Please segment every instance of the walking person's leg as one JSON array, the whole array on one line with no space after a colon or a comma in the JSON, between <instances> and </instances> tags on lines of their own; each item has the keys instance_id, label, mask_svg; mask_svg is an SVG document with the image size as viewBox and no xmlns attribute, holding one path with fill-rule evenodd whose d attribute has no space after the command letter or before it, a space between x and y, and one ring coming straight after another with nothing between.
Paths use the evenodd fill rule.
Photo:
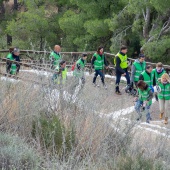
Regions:
<instances>
[{"instance_id":1,"label":"walking person's leg","mask_svg":"<svg viewBox=\"0 0 170 170\"><path fill-rule=\"evenodd\" d=\"M119 85L121 77L121 73L117 72L116 73L116 77L115 90L116 94L122 95L121 94L121 93L119 89Z\"/></svg>"},{"instance_id":2,"label":"walking person's leg","mask_svg":"<svg viewBox=\"0 0 170 170\"><path fill-rule=\"evenodd\" d=\"M138 100L137 100L135 104L135 109L138 115L137 117L137 121L139 121L141 119L142 115L140 109L140 108L143 103L142 101Z\"/></svg>"},{"instance_id":3,"label":"walking person's leg","mask_svg":"<svg viewBox=\"0 0 170 170\"><path fill-rule=\"evenodd\" d=\"M93 80L93 84L96 85L96 79L98 75L98 70L95 70L95 72Z\"/></svg>"},{"instance_id":4,"label":"walking person's leg","mask_svg":"<svg viewBox=\"0 0 170 170\"><path fill-rule=\"evenodd\" d=\"M150 123L151 117L150 113L150 109L151 105L147 105L145 108L146 118L146 123Z\"/></svg>"},{"instance_id":5,"label":"walking person's leg","mask_svg":"<svg viewBox=\"0 0 170 170\"><path fill-rule=\"evenodd\" d=\"M128 71L126 71L126 73L125 77L127 81L127 85L130 85L130 77Z\"/></svg>"},{"instance_id":6,"label":"walking person's leg","mask_svg":"<svg viewBox=\"0 0 170 170\"><path fill-rule=\"evenodd\" d=\"M167 124L168 124L168 112L169 100L166 100L164 101L165 103L164 107L165 105L164 113L165 115L165 119L164 123Z\"/></svg>"},{"instance_id":7,"label":"walking person's leg","mask_svg":"<svg viewBox=\"0 0 170 170\"><path fill-rule=\"evenodd\" d=\"M164 118L163 117L163 116L165 109L165 101L163 99L159 99L159 105L160 115L160 119Z\"/></svg>"}]
</instances>

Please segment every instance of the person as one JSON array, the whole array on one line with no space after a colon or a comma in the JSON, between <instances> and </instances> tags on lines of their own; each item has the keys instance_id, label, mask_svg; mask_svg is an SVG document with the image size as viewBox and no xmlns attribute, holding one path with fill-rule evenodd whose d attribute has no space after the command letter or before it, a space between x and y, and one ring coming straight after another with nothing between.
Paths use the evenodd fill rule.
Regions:
<instances>
[{"instance_id":1,"label":"person","mask_svg":"<svg viewBox=\"0 0 170 170\"><path fill-rule=\"evenodd\" d=\"M139 121L140 120L142 116L140 107L143 106L143 108L146 114L146 122L149 123L150 123L151 117L150 113L150 109L152 102L153 94L152 90L143 80L139 80L137 84L138 90L138 98L136 100L135 109L138 115L137 121Z\"/></svg>"},{"instance_id":2,"label":"person","mask_svg":"<svg viewBox=\"0 0 170 170\"><path fill-rule=\"evenodd\" d=\"M148 87L149 85L152 89L153 84L153 80L152 71L153 67L150 65L146 66L146 67L145 71L142 72L139 77L139 80L143 80L147 85L148 83Z\"/></svg>"},{"instance_id":3,"label":"person","mask_svg":"<svg viewBox=\"0 0 170 170\"><path fill-rule=\"evenodd\" d=\"M62 62L61 60L58 66L56 66L55 71L56 71L53 75L52 79L54 83L61 84L62 81L62 84L65 84L67 78L67 74L66 61L62 60Z\"/></svg>"},{"instance_id":4,"label":"person","mask_svg":"<svg viewBox=\"0 0 170 170\"><path fill-rule=\"evenodd\" d=\"M118 52L115 58L115 64L116 68L115 66L116 76L115 91L116 94L121 95L121 93L119 89L119 85L120 81L122 75L125 76L125 77L127 81L127 86L131 85L130 84L130 77L128 71L128 63L127 52L127 48L126 46L122 46L120 49L120 52Z\"/></svg>"},{"instance_id":5,"label":"person","mask_svg":"<svg viewBox=\"0 0 170 170\"><path fill-rule=\"evenodd\" d=\"M76 62L74 72L73 70L73 75L81 80L81 84L84 84L85 82L85 80L84 71L87 58L87 54L85 53L83 53L81 58Z\"/></svg>"},{"instance_id":6,"label":"person","mask_svg":"<svg viewBox=\"0 0 170 170\"><path fill-rule=\"evenodd\" d=\"M52 66L51 65L51 69L55 69L58 65L59 67L59 64L61 60L61 54L60 56L61 47L59 45L55 45L54 47L54 51L52 51L49 58L50 58Z\"/></svg>"},{"instance_id":7,"label":"person","mask_svg":"<svg viewBox=\"0 0 170 170\"><path fill-rule=\"evenodd\" d=\"M160 114L160 118L161 120L163 118L163 114L165 117L164 124L168 124L168 119L169 109L168 109L170 98L170 78L168 74L166 73L165 73L161 76L162 77L158 79L158 86L160 89L158 94L159 104Z\"/></svg>"},{"instance_id":8,"label":"person","mask_svg":"<svg viewBox=\"0 0 170 170\"><path fill-rule=\"evenodd\" d=\"M137 82L139 81L139 77L140 75L146 68L145 56L143 54L139 54L138 59L136 59L132 66L131 73L131 85L133 88L134 83L137 88Z\"/></svg>"},{"instance_id":9,"label":"person","mask_svg":"<svg viewBox=\"0 0 170 170\"><path fill-rule=\"evenodd\" d=\"M165 73L166 73L166 72L163 67L163 64L160 62L159 61L156 65L156 68L152 70L153 82L153 86L154 86L158 83L158 79L162 77L161 76Z\"/></svg>"},{"instance_id":10,"label":"person","mask_svg":"<svg viewBox=\"0 0 170 170\"><path fill-rule=\"evenodd\" d=\"M158 83L158 79L161 78L162 75L166 72L163 67L163 64L160 62L159 62L156 64L156 68L152 70L153 84L154 88ZM154 93L156 101L158 101L158 97L156 92Z\"/></svg>"},{"instance_id":11,"label":"person","mask_svg":"<svg viewBox=\"0 0 170 170\"><path fill-rule=\"evenodd\" d=\"M12 52L7 55L7 59L8 59L6 63L6 72L11 74L15 74L19 73L20 68L20 64L18 62L17 64L15 63L10 62L9 60L14 61L20 62L20 58L19 54L20 56L20 52L19 48L15 47L16 48L11 49L13 48L10 49Z\"/></svg>"},{"instance_id":12,"label":"person","mask_svg":"<svg viewBox=\"0 0 170 170\"><path fill-rule=\"evenodd\" d=\"M104 72L104 66L106 66L106 70L108 68L108 64L104 55L104 49L101 45L97 50L96 54L95 52L94 54L91 61L92 67L93 68L95 69L95 75L94 73L93 83L95 87L97 86L96 83L97 76L100 75L103 86L107 89L107 87L104 80L105 79Z\"/></svg>"}]
</instances>

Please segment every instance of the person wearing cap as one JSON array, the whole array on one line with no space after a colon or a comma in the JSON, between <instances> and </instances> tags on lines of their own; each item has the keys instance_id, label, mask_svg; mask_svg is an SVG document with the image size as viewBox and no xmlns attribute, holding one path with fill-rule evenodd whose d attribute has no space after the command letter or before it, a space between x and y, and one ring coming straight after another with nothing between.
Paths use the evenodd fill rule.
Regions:
<instances>
[{"instance_id":1,"label":"person wearing cap","mask_svg":"<svg viewBox=\"0 0 170 170\"><path fill-rule=\"evenodd\" d=\"M15 47L14 49L13 47L13 51L7 55L7 58L8 60L20 62L20 55L19 57L20 52L19 48ZM16 65L16 73L19 73L20 68L20 64L19 63L15 64L13 64L9 61L7 61L6 65L6 69L7 73L10 73L11 67L12 65Z\"/></svg>"},{"instance_id":2,"label":"person wearing cap","mask_svg":"<svg viewBox=\"0 0 170 170\"><path fill-rule=\"evenodd\" d=\"M59 67L59 64L61 60L61 54L60 56L61 47L59 45L55 45L54 47L54 51L52 51L49 58L50 58L52 66L50 67L53 69L55 69L58 65Z\"/></svg>"},{"instance_id":3,"label":"person wearing cap","mask_svg":"<svg viewBox=\"0 0 170 170\"><path fill-rule=\"evenodd\" d=\"M135 109L138 115L137 120L138 121L140 120L142 116L141 109L140 109L142 105L143 107L143 108L146 114L146 123L150 123L151 118L150 113L150 109L152 102L153 94L152 90L143 80L139 80L137 84L138 90L138 97L135 104Z\"/></svg>"},{"instance_id":4,"label":"person wearing cap","mask_svg":"<svg viewBox=\"0 0 170 170\"><path fill-rule=\"evenodd\" d=\"M140 74L139 79L139 80L143 80L147 85L148 83L148 87L149 85L152 89L153 83L153 78L152 71L153 67L151 65L147 65L145 70Z\"/></svg>"},{"instance_id":5,"label":"person wearing cap","mask_svg":"<svg viewBox=\"0 0 170 170\"><path fill-rule=\"evenodd\" d=\"M87 53L83 53L81 58L76 62L75 68L73 72L73 75L81 80L81 83L84 84L85 82L85 78L84 73L87 57Z\"/></svg>"},{"instance_id":6,"label":"person wearing cap","mask_svg":"<svg viewBox=\"0 0 170 170\"><path fill-rule=\"evenodd\" d=\"M55 70L55 74L54 72L52 79L54 83L61 84L65 84L67 77L67 72L66 61L62 60L62 62L61 60L58 66L56 66Z\"/></svg>"},{"instance_id":7,"label":"person wearing cap","mask_svg":"<svg viewBox=\"0 0 170 170\"><path fill-rule=\"evenodd\" d=\"M163 116L165 117L164 122L164 124L168 124L168 117L169 111L168 106L169 108L170 94L170 78L168 74L166 73L165 73L161 76L162 77L158 79L158 86L160 89L158 93L159 106L160 112L160 119L164 118L163 117Z\"/></svg>"},{"instance_id":8,"label":"person wearing cap","mask_svg":"<svg viewBox=\"0 0 170 170\"><path fill-rule=\"evenodd\" d=\"M135 60L132 66L131 73L131 84L132 88L134 83L136 87L137 85L138 80L139 82L139 77L141 73L145 70L146 66L145 57L143 54L139 54L138 59Z\"/></svg>"},{"instance_id":9,"label":"person wearing cap","mask_svg":"<svg viewBox=\"0 0 170 170\"><path fill-rule=\"evenodd\" d=\"M107 89L107 87L105 83L104 68L105 66L107 70L108 66L108 64L104 55L104 49L101 45L100 48L99 46L96 53L94 53L94 54L91 61L92 67L93 68L95 69L95 75L94 73L93 83L95 87L99 85L96 85L96 80L99 74L101 79L101 80L104 87L105 88Z\"/></svg>"},{"instance_id":10,"label":"person wearing cap","mask_svg":"<svg viewBox=\"0 0 170 170\"><path fill-rule=\"evenodd\" d=\"M116 76L115 91L116 94L121 95L121 93L119 87L120 80L122 75L125 76L125 77L127 81L127 86L131 85L130 84L130 77L128 71L128 64L127 51L127 47L123 45L120 49L120 52L117 53L116 56L114 60L115 66Z\"/></svg>"}]
</instances>

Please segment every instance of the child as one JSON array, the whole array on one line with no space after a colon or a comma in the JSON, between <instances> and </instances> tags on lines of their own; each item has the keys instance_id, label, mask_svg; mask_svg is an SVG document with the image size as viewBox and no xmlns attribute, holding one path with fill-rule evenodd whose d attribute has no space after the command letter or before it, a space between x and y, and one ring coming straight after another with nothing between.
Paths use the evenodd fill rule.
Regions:
<instances>
[{"instance_id":1,"label":"child","mask_svg":"<svg viewBox=\"0 0 170 170\"><path fill-rule=\"evenodd\" d=\"M160 113L160 119L164 118L163 117L163 113L165 115L165 119L164 123L167 124L168 124L168 117L167 112L168 114L168 108L170 97L170 78L168 74L166 73L165 73L160 77L162 78L158 79L158 85L160 88L160 92L158 94L159 103Z\"/></svg>"},{"instance_id":2,"label":"child","mask_svg":"<svg viewBox=\"0 0 170 170\"><path fill-rule=\"evenodd\" d=\"M149 123L150 123L151 118L150 113L150 107L152 103L153 94L152 90L143 80L139 80L137 84L139 97L138 98L135 105L135 109L138 114L138 116L137 120L140 120L142 116L140 109L143 104L144 111L145 109L146 117L146 122Z\"/></svg>"},{"instance_id":3,"label":"child","mask_svg":"<svg viewBox=\"0 0 170 170\"><path fill-rule=\"evenodd\" d=\"M52 79L54 83L60 84L61 81L63 85L64 83L65 85L65 83L67 76L67 72L66 63L64 60L62 61L58 64L60 65L55 68L56 71L53 75Z\"/></svg>"}]
</instances>

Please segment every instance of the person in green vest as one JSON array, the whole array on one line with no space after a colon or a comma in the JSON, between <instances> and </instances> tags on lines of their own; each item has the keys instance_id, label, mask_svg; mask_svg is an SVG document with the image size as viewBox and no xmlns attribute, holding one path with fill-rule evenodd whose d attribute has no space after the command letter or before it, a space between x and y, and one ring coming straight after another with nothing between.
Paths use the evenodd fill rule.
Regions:
<instances>
[{"instance_id":1,"label":"person in green vest","mask_svg":"<svg viewBox=\"0 0 170 170\"><path fill-rule=\"evenodd\" d=\"M138 59L135 60L132 66L131 73L131 87L133 87L134 83L136 87L137 85L138 80L139 82L139 77L142 72L145 71L146 67L145 56L143 54L139 54Z\"/></svg>"},{"instance_id":2,"label":"person in green vest","mask_svg":"<svg viewBox=\"0 0 170 170\"><path fill-rule=\"evenodd\" d=\"M66 63L63 59L59 64L60 65L56 66L55 71L56 71L53 75L52 79L54 83L61 84L65 84L67 77L67 72Z\"/></svg>"},{"instance_id":3,"label":"person in green vest","mask_svg":"<svg viewBox=\"0 0 170 170\"><path fill-rule=\"evenodd\" d=\"M160 115L160 119L164 118L163 117L164 114L165 117L164 124L168 124L168 120L169 108L168 110L170 99L170 78L168 74L166 73L165 73L161 76L162 77L158 79L158 85L159 89L158 94L159 103Z\"/></svg>"},{"instance_id":4,"label":"person in green vest","mask_svg":"<svg viewBox=\"0 0 170 170\"><path fill-rule=\"evenodd\" d=\"M138 115L137 121L139 121L141 119L142 115L141 110L141 106L143 106L143 108L146 114L146 122L149 123L150 123L151 117L150 113L150 109L152 102L153 94L152 90L143 80L139 80L137 84L138 90L138 97L135 104L135 109Z\"/></svg>"},{"instance_id":5,"label":"person in green vest","mask_svg":"<svg viewBox=\"0 0 170 170\"><path fill-rule=\"evenodd\" d=\"M15 64L17 63L12 63L8 60L20 62L20 58L19 54L20 56L20 52L19 48L15 47L14 48L10 48L10 52L11 51L7 56L8 61L6 63L6 72L11 74L15 74L19 73L20 68L20 64L19 63Z\"/></svg>"},{"instance_id":6,"label":"person in green vest","mask_svg":"<svg viewBox=\"0 0 170 170\"><path fill-rule=\"evenodd\" d=\"M107 70L108 66L108 63L105 58L104 53L104 49L101 45L97 50L96 54L95 52L94 54L91 61L92 67L93 68L95 69L95 73L94 75L93 82L94 86L99 86L96 84L96 80L98 76L99 75L100 75L102 83L105 89L107 89L107 87L104 80L105 76L104 75L104 70L105 66Z\"/></svg>"},{"instance_id":7,"label":"person in green vest","mask_svg":"<svg viewBox=\"0 0 170 170\"><path fill-rule=\"evenodd\" d=\"M74 72L73 70L73 75L77 78L81 80L81 84L84 84L85 83L85 79L84 72L87 58L87 54L85 53L83 53L81 58L76 62Z\"/></svg>"},{"instance_id":8,"label":"person in green vest","mask_svg":"<svg viewBox=\"0 0 170 170\"><path fill-rule=\"evenodd\" d=\"M121 77L121 76L125 76L125 77L127 81L127 86L131 85L130 84L130 77L128 71L128 63L127 52L127 48L126 46L122 46L120 49L120 52L117 53L115 59L115 66L116 76L115 91L116 94L121 95L121 93L119 89L119 85Z\"/></svg>"},{"instance_id":9,"label":"person in green vest","mask_svg":"<svg viewBox=\"0 0 170 170\"><path fill-rule=\"evenodd\" d=\"M161 76L165 73L166 73L166 72L163 67L163 64L160 62L159 61L156 65L156 68L152 70L153 82L153 86L154 86L158 83L158 79L162 77Z\"/></svg>"},{"instance_id":10,"label":"person in green vest","mask_svg":"<svg viewBox=\"0 0 170 170\"><path fill-rule=\"evenodd\" d=\"M52 66L51 65L51 69L55 69L59 64L61 60L61 54L60 56L61 47L59 45L55 45L54 47L54 51L52 51L49 58L50 58Z\"/></svg>"},{"instance_id":11,"label":"person in green vest","mask_svg":"<svg viewBox=\"0 0 170 170\"><path fill-rule=\"evenodd\" d=\"M149 85L152 89L153 83L153 78L152 71L153 67L151 65L147 65L146 68L146 70L141 73L139 77L139 80L143 80L147 85L148 83L148 87Z\"/></svg>"},{"instance_id":12,"label":"person in green vest","mask_svg":"<svg viewBox=\"0 0 170 170\"><path fill-rule=\"evenodd\" d=\"M152 70L153 84L153 86L156 86L158 83L158 79L162 77L161 76L165 73L166 73L166 72L163 67L163 64L160 62L159 61L156 65L156 68ZM156 101L158 101L158 97L156 91L155 94L154 92Z\"/></svg>"}]
</instances>

